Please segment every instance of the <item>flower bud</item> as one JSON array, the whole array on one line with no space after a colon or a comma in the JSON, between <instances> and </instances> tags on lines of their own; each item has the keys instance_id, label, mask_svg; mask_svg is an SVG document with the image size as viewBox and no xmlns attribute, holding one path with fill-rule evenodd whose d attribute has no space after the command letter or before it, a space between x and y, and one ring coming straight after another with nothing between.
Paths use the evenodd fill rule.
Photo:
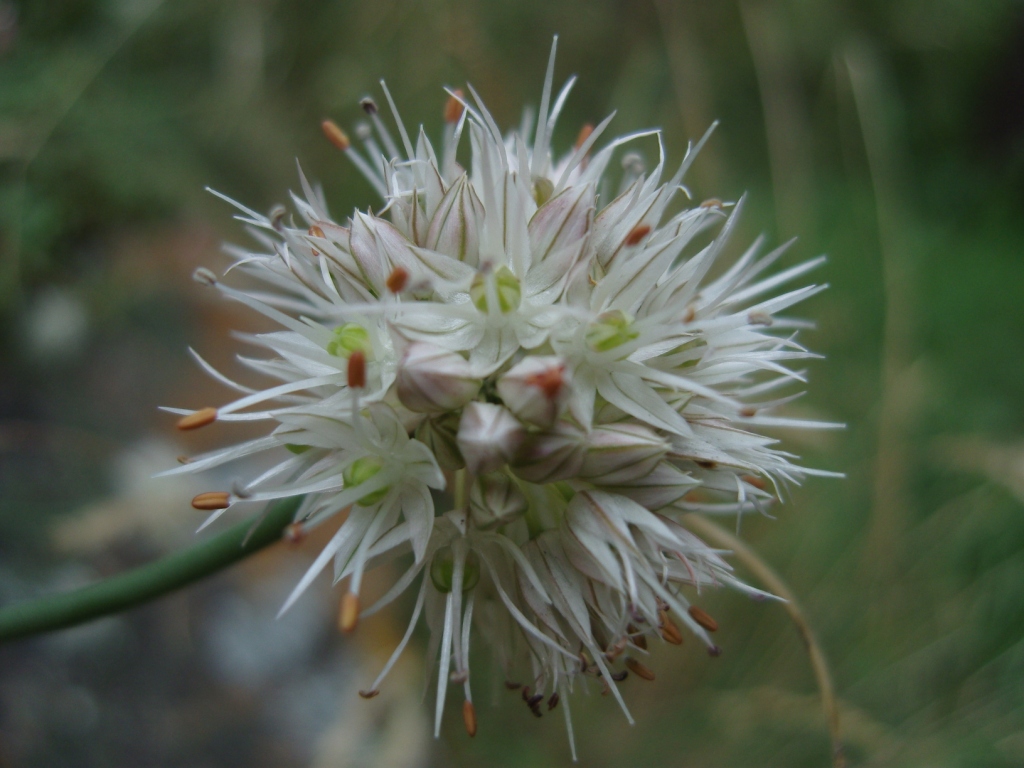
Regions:
<instances>
[{"instance_id":1,"label":"flower bud","mask_svg":"<svg viewBox=\"0 0 1024 768\"><path fill-rule=\"evenodd\" d=\"M586 434L572 423L565 421L557 422L553 429L546 432L529 435L511 467L513 472L519 477L529 482L541 484L569 479L578 476L582 467L587 446Z\"/></svg>"},{"instance_id":2,"label":"flower bud","mask_svg":"<svg viewBox=\"0 0 1024 768\"><path fill-rule=\"evenodd\" d=\"M459 450L456 437L459 421L459 415L453 413L425 419L417 426L414 435L417 440L425 444L434 456L441 468L450 471L455 471L464 467L465 463Z\"/></svg>"},{"instance_id":3,"label":"flower bud","mask_svg":"<svg viewBox=\"0 0 1024 768\"><path fill-rule=\"evenodd\" d=\"M438 413L454 410L464 405L475 397L481 385L481 380L473 376L468 361L459 354L425 342L415 342L408 347L399 366L396 379L398 396L403 405L415 412Z\"/></svg>"},{"instance_id":4,"label":"flower bud","mask_svg":"<svg viewBox=\"0 0 1024 768\"><path fill-rule=\"evenodd\" d=\"M469 471L478 474L494 471L515 458L525 436L525 431L520 423L507 409L493 404L478 402L470 402L463 411L457 436L458 445Z\"/></svg>"},{"instance_id":5,"label":"flower bud","mask_svg":"<svg viewBox=\"0 0 1024 768\"><path fill-rule=\"evenodd\" d=\"M629 498L650 510L657 510L668 506L681 498L699 483L688 474L667 462L661 462L648 474L625 483L607 483L603 477L596 477L591 480L603 489Z\"/></svg>"},{"instance_id":6,"label":"flower bud","mask_svg":"<svg viewBox=\"0 0 1024 768\"><path fill-rule=\"evenodd\" d=\"M503 473L491 473L477 478L470 491L470 510L477 527L485 530L498 527L516 519L526 511L528 504L527 500L514 481Z\"/></svg>"},{"instance_id":7,"label":"flower bud","mask_svg":"<svg viewBox=\"0 0 1024 768\"><path fill-rule=\"evenodd\" d=\"M599 478L603 484L627 484L647 476L662 459L670 447L668 442L646 427L636 424L622 423L605 425L594 429L589 435L587 448L579 475L586 478Z\"/></svg>"},{"instance_id":8,"label":"flower bud","mask_svg":"<svg viewBox=\"0 0 1024 768\"><path fill-rule=\"evenodd\" d=\"M544 428L550 428L561 414L570 393L570 382L565 363L561 358L553 356L528 356L503 375L497 382L497 392L506 406L523 421Z\"/></svg>"}]
</instances>

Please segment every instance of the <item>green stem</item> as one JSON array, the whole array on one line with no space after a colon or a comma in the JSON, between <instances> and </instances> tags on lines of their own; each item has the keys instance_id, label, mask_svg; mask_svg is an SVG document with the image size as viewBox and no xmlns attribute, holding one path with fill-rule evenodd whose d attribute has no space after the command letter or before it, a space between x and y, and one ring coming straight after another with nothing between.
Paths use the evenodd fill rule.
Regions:
<instances>
[{"instance_id":1,"label":"green stem","mask_svg":"<svg viewBox=\"0 0 1024 768\"><path fill-rule=\"evenodd\" d=\"M245 520L216 536L154 562L94 584L69 592L27 601L0 608L0 643L19 638L73 626L127 609L155 599L214 573L280 540L285 527L292 522L301 497L277 501L259 521Z\"/></svg>"}]
</instances>

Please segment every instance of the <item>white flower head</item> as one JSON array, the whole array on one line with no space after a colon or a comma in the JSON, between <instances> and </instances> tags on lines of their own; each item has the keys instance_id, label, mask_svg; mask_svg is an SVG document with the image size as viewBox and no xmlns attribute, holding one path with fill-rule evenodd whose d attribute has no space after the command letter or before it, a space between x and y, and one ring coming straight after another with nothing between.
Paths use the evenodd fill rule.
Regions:
<instances>
[{"instance_id":1,"label":"white flower head","mask_svg":"<svg viewBox=\"0 0 1024 768\"><path fill-rule=\"evenodd\" d=\"M492 648L509 682L538 716L561 705L571 737L568 698L580 676L594 676L625 706L616 687L629 674L651 680L654 673L641 661L650 641L680 642L687 629L718 653L708 634L715 622L691 604L698 590L724 584L763 597L734 578L724 558L679 524L681 512L745 515L767 509L785 485L820 472L799 467L761 427L828 428L835 425L775 415L790 398L776 391L804 377L789 364L813 356L795 340L802 323L779 314L822 289L814 285L778 293L778 289L822 263L821 258L769 275L785 247L759 257L760 240L715 279L707 278L734 231L742 206L711 201L693 208L671 208L706 134L670 176L658 130L604 139L611 117L582 131L574 148L556 154L549 140L575 79L553 95L554 45L535 122L503 136L476 92L449 91L442 142L436 149L423 131L409 135L386 88L384 92L399 134L396 142L372 99L362 102L374 129L359 131L362 153L334 123L325 120L324 132L381 194L383 208L336 222L321 195L300 172L302 195L293 195L294 216L278 208L268 216L237 206L261 249L230 248L237 270L262 283L261 290L233 288L205 269L196 278L277 323L277 331L243 338L270 355L238 359L272 384L257 388L234 382L196 356L201 366L240 396L222 407L178 411L182 430L222 421L267 421L267 435L195 459L172 472L198 471L258 453L274 457L269 469L243 486L197 496L193 506L214 511L209 522L232 506L303 495L293 532L344 518L333 537L284 605L286 610L331 560L336 581L348 581L340 622L345 631L418 581L418 595L408 631L381 675L363 694L373 696L422 615L436 636L438 728L449 684L463 686L465 728L476 733L467 648L476 635ZM360 610L360 582L366 569L410 550L414 562L374 608ZM620 174L611 163L625 144L657 140L659 160L649 171L630 153ZM696 249L695 237L717 227L708 245ZM451 491L438 513L431 491Z\"/></svg>"}]
</instances>

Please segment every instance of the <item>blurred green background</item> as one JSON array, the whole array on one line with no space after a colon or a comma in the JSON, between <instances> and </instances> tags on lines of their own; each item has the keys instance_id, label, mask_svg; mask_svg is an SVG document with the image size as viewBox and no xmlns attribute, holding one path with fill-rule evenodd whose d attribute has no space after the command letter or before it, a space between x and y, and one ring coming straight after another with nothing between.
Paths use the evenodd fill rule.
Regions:
<instances>
[{"instance_id":1,"label":"blurred green background","mask_svg":"<svg viewBox=\"0 0 1024 768\"><path fill-rule=\"evenodd\" d=\"M723 122L687 180L696 199L751 197L742 236L798 237L787 264L826 252L831 259L818 276L833 286L801 309L819 325L803 341L828 359L810 365L811 387L794 411L847 422L848 430L823 436L780 434L808 465L846 472L846 480L811 480L767 519L747 520L741 532L797 593L833 667L848 763L867 766L1019 766L1024 755L1024 5L1006 0L507 1L56 0L0 2L0 11L0 602L60 589L118 571L189 542L197 520L187 483L157 483L148 476L224 436L176 436L156 405L204 406L223 397L187 356L188 345L232 372L230 329L256 329L253 318L213 301L189 277L196 265L224 268L219 242L244 239L227 206L203 191L206 184L264 212L297 186L295 159L323 185L336 217L377 202L370 188L319 133L325 115L348 127L362 117L357 101L385 77L407 122L439 133L444 84L474 83L502 126L517 125L521 108L538 100L552 33L561 34L556 79L581 75L555 138L565 149L582 126L618 108L615 132L663 125L671 162L717 118ZM403 625L401 612L367 622L352 642L333 631L334 599L325 588L296 615L274 623L276 608L309 554L275 553L157 605L71 632L0 648L0 766L566 765L570 757L560 716L538 720L495 685L496 706L481 706L479 736L467 740L453 710L437 742L427 737L417 647L388 694L368 703L356 696ZM722 594L708 597L725 653L713 661L693 645L656 653L657 681L625 686L638 724L630 729L613 702L596 695L572 700L581 764L591 766L826 766L831 759L825 721L805 650L782 608Z\"/></svg>"}]
</instances>

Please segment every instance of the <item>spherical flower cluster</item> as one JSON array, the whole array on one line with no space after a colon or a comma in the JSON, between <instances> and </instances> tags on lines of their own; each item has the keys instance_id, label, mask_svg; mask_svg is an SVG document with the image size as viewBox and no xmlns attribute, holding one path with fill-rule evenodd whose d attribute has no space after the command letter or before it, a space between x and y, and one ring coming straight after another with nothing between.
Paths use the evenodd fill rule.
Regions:
<instances>
[{"instance_id":1,"label":"spherical flower cluster","mask_svg":"<svg viewBox=\"0 0 1024 768\"><path fill-rule=\"evenodd\" d=\"M520 130L503 136L476 92L449 91L439 155L422 129L410 138L385 87L401 143L396 144L371 98L362 102L370 123L357 127L365 157L330 120L323 131L382 195L383 209L335 223L319 191L300 176L304 197L292 196L300 224L281 207L264 216L238 205L262 252L234 249L235 269L263 284L261 290L230 287L204 268L196 278L279 324L280 330L243 337L270 356L238 359L273 384L258 389L233 382L198 358L206 370L242 396L218 409L178 410L181 429L229 421L267 421L266 436L193 459L173 472L197 472L260 452L275 458L270 469L233 491L202 494L193 503L216 518L231 506L303 496L292 533L342 519L336 532L285 603L283 613L332 560L334 582L347 582L339 621L345 631L419 582L409 629L384 670L362 695L373 696L424 614L437 662L436 728L450 684L463 688L465 728L476 733L469 660L470 641L482 640L536 715L562 702L571 739L568 695L582 676L592 677L627 710L617 687L628 674L653 679L644 658L652 641L680 644L690 631L716 656L715 621L690 601L705 587L727 585L762 598L734 577L727 561L678 522L686 512L736 515L765 510L783 486L806 475L759 427L821 428L830 425L775 416L778 389L803 376L786 365L811 356L794 338L802 323L777 315L820 289L813 285L773 296L774 290L820 264L820 258L766 277L782 248L759 258L760 241L712 280L708 273L730 239L742 207L713 200L672 214L668 211L705 136L666 181L664 152L649 174L635 152L622 156L621 171L608 171L623 146L658 131L625 135L596 148L611 118L581 132L573 149L555 157L549 141L573 80L552 100L553 46L535 128L528 114ZM361 610L360 587L367 568L404 556L409 566L375 606ZM456 157L468 132L469 170Z\"/></svg>"}]
</instances>

